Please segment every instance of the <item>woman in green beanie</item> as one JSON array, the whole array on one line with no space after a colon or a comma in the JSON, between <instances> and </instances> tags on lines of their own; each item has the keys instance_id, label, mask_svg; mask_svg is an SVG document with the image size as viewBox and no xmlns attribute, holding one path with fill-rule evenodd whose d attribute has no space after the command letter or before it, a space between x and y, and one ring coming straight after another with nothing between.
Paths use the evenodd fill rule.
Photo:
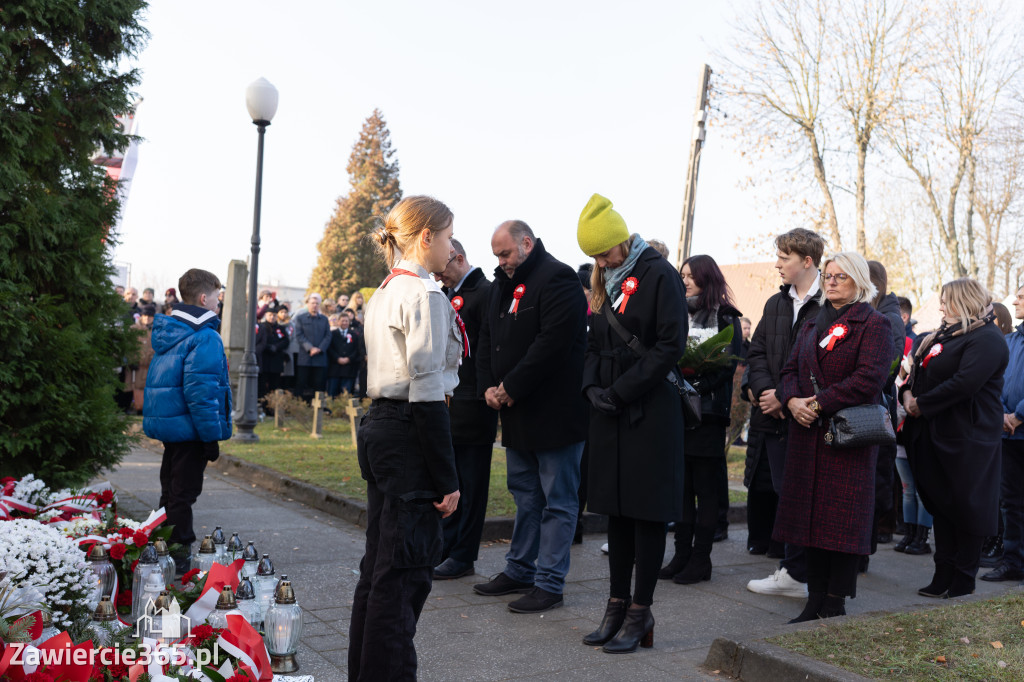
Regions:
<instances>
[{"instance_id":1,"label":"woman in green beanie","mask_svg":"<svg viewBox=\"0 0 1024 682\"><path fill-rule=\"evenodd\" d=\"M610 598L599 628L582 639L585 645L601 645L607 653L628 653L653 644L653 594L665 548L665 524L682 516L683 435L684 427L680 394L673 381L676 364L686 345L687 323L682 282L671 264L637 234L630 235L625 223L606 198L595 194L580 215L577 237L582 251L596 260L592 275L592 315L585 358L583 390L591 405L590 420L589 510L608 515Z\"/></svg>"}]
</instances>

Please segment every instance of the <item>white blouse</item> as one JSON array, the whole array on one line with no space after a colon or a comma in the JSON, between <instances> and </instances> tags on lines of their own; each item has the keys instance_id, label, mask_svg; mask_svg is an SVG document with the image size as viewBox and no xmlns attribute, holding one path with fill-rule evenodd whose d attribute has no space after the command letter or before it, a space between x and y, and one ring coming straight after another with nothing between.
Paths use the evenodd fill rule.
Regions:
<instances>
[{"instance_id":1,"label":"white blouse","mask_svg":"<svg viewBox=\"0 0 1024 682\"><path fill-rule=\"evenodd\" d=\"M365 306L364 335L368 358L367 375L367 394L371 399L386 398L416 402L444 401L458 384L458 369L463 353L462 337L455 311L441 289L421 265L402 259L395 267L416 273L418 277L397 274L382 288L378 288Z\"/></svg>"}]
</instances>

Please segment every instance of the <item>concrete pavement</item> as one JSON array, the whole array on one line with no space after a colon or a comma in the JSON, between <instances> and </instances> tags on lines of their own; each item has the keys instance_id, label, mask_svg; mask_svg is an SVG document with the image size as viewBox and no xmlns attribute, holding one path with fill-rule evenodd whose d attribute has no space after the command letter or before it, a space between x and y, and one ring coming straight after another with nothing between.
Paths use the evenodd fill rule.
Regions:
<instances>
[{"instance_id":1,"label":"concrete pavement","mask_svg":"<svg viewBox=\"0 0 1024 682\"><path fill-rule=\"evenodd\" d=\"M699 668L715 638L753 640L793 629L784 623L802 610L802 600L753 594L744 587L749 579L767 577L774 569L776 561L746 554L744 526L732 525L729 540L715 544L713 580L688 587L662 581L655 595L655 648L617 657L580 644L581 637L599 624L607 597L607 560L598 550L606 538L589 534L582 545L574 546L563 608L539 615L512 614L505 605L517 596L491 598L475 595L471 586L503 570L507 545L499 541L483 544L474 577L435 583L421 618L416 639L421 680L699 680L721 678ZM302 674L312 674L320 682L346 680L347 633L351 602L363 548L363 528L208 468L203 493L195 509L197 535L211 532L216 524L253 542L260 552L269 553L278 573L290 576L305 614L304 634L298 657ZM850 614L936 604L915 593L931 577L931 556L912 557L893 552L890 545L882 545L858 583L859 597L848 604ZM160 455L137 447L114 472L99 478L110 480L117 489L121 508L127 513L144 515L158 504ZM995 595L1016 586L978 582L978 593Z\"/></svg>"}]
</instances>

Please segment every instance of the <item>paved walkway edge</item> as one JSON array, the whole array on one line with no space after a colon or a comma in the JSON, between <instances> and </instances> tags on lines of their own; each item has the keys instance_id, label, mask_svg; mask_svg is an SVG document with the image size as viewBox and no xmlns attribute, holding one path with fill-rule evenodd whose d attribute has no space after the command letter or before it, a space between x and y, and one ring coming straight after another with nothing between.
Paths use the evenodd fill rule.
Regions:
<instances>
[{"instance_id":1,"label":"paved walkway edge","mask_svg":"<svg viewBox=\"0 0 1024 682\"><path fill-rule=\"evenodd\" d=\"M725 638L717 638L711 645L703 666L707 671L718 671L722 674L747 682L776 682L780 680L805 680L809 682L867 682L867 678L858 675L760 640L750 640L736 641Z\"/></svg>"}]
</instances>

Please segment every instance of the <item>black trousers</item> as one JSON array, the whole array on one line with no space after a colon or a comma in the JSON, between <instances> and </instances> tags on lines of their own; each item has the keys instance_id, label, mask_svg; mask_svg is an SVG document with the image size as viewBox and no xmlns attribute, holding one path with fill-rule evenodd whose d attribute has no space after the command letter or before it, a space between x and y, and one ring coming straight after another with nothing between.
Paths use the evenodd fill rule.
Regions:
<instances>
[{"instance_id":1,"label":"black trousers","mask_svg":"<svg viewBox=\"0 0 1024 682\"><path fill-rule=\"evenodd\" d=\"M844 597L856 597L856 584L859 561L861 557L858 555L812 547L806 547L805 552L808 571L807 577L808 591Z\"/></svg>"},{"instance_id":2,"label":"black trousers","mask_svg":"<svg viewBox=\"0 0 1024 682\"><path fill-rule=\"evenodd\" d=\"M459 483L460 497L457 511L442 521L444 536L444 557L450 557L460 562L473 563L478 557L487 506L493 444L453 444Z\"/></svg>"},{"instance_id":3,"label":"black trousers","mask_svg":"<svg viewBox=\"0 0 1024 682\"><path fill-rule=\"evenodd\" d=\"M985 537L971 534L957 524L955 520L949 517L933 514L933 535L935 543L934 562L937 568L944 565L951 567L973 579L978 573L981 550L984 543Z\"/></svg>"},{"instance_id":4,"label":"black trousers","mask_svg":"<svg viewBox=\"0 0 1024 682\"><path fill-rule=\"evenodd\" d=\"M312 400L313 394L317 391L325 391L326 385L326 367L302 365L296 367L295 386L294 392L296 396L308 402Z\"/></svg>"},{"instance_id":5,"label":"black trousers","mask_svg":"<svg viewBox=\"0 0 1024 682\"><path fill-rule=\"evenodd\" d=\"M355 590L349 634L348 671L350 681L416 680L417 658L413 641L419 616L432 586L433 567L440 561L442 546L441 516L424 495L435 491L408 489L408 480L418 480L414 470L425 467L408 407L392 403L381 406L373 405L361 424L357 436L360 466L367 483L367 522L365 552L360 564L360 576Z\"/></svg>"},{"instance_id":6,"label":"black trousers","mask_svg":"<svg viewBox=\"0 0 1024 682\"><path fill-rule=\"evenodd\" d=\"M192 507L202 492L203 478L207 462L204 443L197 441L187 441L174 443L165 442L160 472L161 494L159 504L166 510L166 524L174 526L169 542L183 544L186 548L196 541L193 525Z\"/></svg>"},{"instance_id":7,"label":"black trousers","mask_svg":"<svg viewBox=\"0 0 1024 682\"><path fill-rule=\"evenodd\" d=\"M768 456L773 486L777 495L781 496L784 474L787 448L788 444L787 439L773 434L765 433L764 438L765 452ZM779 563L780 568L785 568L790 576L800 582L807 582L808 574L807 559L803 547L787 543L784 550L785 556Z\"/></svg>"},{"instance_id":8,"label":"black trousers","mask_svg":"<svg viewBox=\"0 0 1024 682\"><path fill-rule=\"evenodd\" d=\"M710 553L718 519L721 490L719 470L725 456L707 457L684 455L683 517L676 525L675 534L675 552L687 554L691 551Z\"/></svg>"},{"instance_id":9,"label":"black trousers","mask_svg":"<svg viewBox=\"0 0 1024 682\"><path fill-rule=\"evenodd\" d=\"M258 398L262 399L268 394L281 387L281 372L268 372L261 370L258 377Z\"/></svg>"},{"instance_id":10,"label":"black trousers","mask_svg":"<svg viewBox=\"0 0 1024 682\"><path fill-rule=\"evenodd\" d=\"M768 548L772 541L772 536L779 498L772 485L770 464L765 452L761 435L752 432L749 437L748 448L761 450L748 490L747 517L748 534L747 541L748 547Z\"/></svg>"},{"instance_id":11,"label":"black trousers","mask_svg":"<svg viewBox=\"0 0 1024 682\"><path fill-rule=\"evenodd\" d=\"M653 595L666 545L665 522L639 520L626 517L610 516L608 524L610 587L610 597L618 599L628 599L635 566L635 587L632 594L633 602L645 606L653 605Z\"/></svg>"}]
</instances>

